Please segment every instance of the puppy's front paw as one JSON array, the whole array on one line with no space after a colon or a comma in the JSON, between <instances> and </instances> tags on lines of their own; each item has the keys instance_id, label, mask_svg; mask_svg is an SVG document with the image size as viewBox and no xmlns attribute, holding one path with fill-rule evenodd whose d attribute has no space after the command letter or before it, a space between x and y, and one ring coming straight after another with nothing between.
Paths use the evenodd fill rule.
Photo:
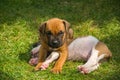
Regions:
<instances>
[{"instance_id":1,"label":"puppy's front paw","mask_svg":"<svg viewBox=\"0 0 120 80\"><path fill-rule=\"evenodd\" d=\"M47 64L43 63L40 68L42 70L46 70L49 66L49 64Z\"/></svg>"},{"instance_id":2,"label":"puppy's front paw","mask_svg":"<svg viewBox=\"0 0 120 80\"><path fill-rule=\"evenodd\" d=\"M58 74L62 72L62 68L54 68L50 71L53 72L51 73Z\"/></svg>"},{"instance_id":3,"label":"puppy's front paw","mask_svg":"<svg viewBox=\"0 0 120 80\"><path fill-rule=\"evenodd\" d=\"M40 68L42 64L43 63L38 63L36 67L35 66L34 71L36 71L40 70Z\"/></svg>"}]
</instances>

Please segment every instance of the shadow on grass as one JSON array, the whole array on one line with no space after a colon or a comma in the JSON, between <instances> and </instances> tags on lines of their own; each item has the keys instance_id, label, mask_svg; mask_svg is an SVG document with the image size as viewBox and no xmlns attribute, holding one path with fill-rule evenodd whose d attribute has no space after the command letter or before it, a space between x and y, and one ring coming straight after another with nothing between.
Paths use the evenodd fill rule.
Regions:
<instances>
[{"instance_id":1,"label":"shadow on grass","mask_svg":"<svg viewBox=\"0 0 120 80\"><path fill-rule=\"evenodd\" d=\"M31 55L30 55L30 52L32 48L31 48L31 46L29 48L25 53L19 53L19 59L26 62L27 63L29 62L29 59L30 59ZM32 45L32 44L31 44Z\"/></svg>"},{"instance_id":2,"label":"shadow on grass","mask_svg":"<svg viewBox=\"0 0 120 80\"><path fill-rule=\"evenodd\" d=\"M13 77L4 72L0 70L0 80L15 80Z\"/></svg>"},{"instance_id":3,"label":"shadow on grass","mask_svg":"<svg viewBox=\"0 0 120 80\"><path fill-rule=\"evenodd\" d=\"M28 62L30 58L30 52L28 51L29 52L21 53L19 55L19 59L28 63Z\"/></svg>"},{"instance_id":4,"label":"shadow on grass","mask_svg":"<svg viewBox=\"0 0 120 80\"><path fill-rule=\"evenodd\" d=\"M28 63L31 57L31 51L32 49L40 44L39 42L34 42L36 43L33 43L29 45L29 49L26 51L28 52L22 53L19 54L19 59Z\"/></svg>"},{"instance_id":5,"label":"shadow on grass","mask_svg":"<svg viewBox=\"0 0 120 80\"><path fill-rule=\"evenodd\" d=\"M112 53L112 58L110 62L111 65L114 66L112 70L111 69L112 73L108 73L110 74L109 77L106 77L102 79L105 80L119 80L120 78L120 67L119 69L120 65L119 63L120 61L120 49L119 51L120 47L120 44L119 46L120 42L120 34L116 34L118 35L109 35L111 36L104 38L106 39L103 39L106 44L108 44L108 46L110 49ZM117 32L120 33L120 31Z\"/></svg>"},{"instance_id":6,"label":"shadow on grass","mask_svg":"<svg viewBox=\"0 0 120 80\"><path fill-rule=\"evenodd\" d=\"M116 19L120 20L120 11L119 0L99 0L101 1L95 0L65 0L51 0L53 1L45 0L11 0L0 0L0 23L5 23L9 24L13 23L18 19L26 20L31 26L37 26L36 24L41 21L45 20L49 18L56 17L62 18L67 20L71 23L73 24L77 24L81 22L83 22L90 19L91 20L95 20L98 24L102 25L105 21L111 20L113 18L118 18Z\"/></svg>"},{"instance_id":7,"label":"shadow on grass","mask_svg":"<svg viewBox=\"0 0 120 80\"><path fill-rule=\"evenodd\" d=\"M112 53L112 57L114 57L112 59L117 63L119 63L120 59L120 53L119 48L120 50L120 44L119 46L120 42L119 39L120 41L120 35L119 34L117 35L112 35L107 38L104 39L104 41L107 45L108 43L108 46L110 49ZM118 33L120 33L119 31Z\"/></svg>"},{"instance_id":8,"label":"shadow on grass","mask_svg":"<svg viewBox=\"0 0 120 80\"><path fill-rule=\"evenodd\" d=\"M105 80L119 80L120 78L120 71L115 71L113 74L106 78L103 79Z\"/></svg>"}]
</instances>

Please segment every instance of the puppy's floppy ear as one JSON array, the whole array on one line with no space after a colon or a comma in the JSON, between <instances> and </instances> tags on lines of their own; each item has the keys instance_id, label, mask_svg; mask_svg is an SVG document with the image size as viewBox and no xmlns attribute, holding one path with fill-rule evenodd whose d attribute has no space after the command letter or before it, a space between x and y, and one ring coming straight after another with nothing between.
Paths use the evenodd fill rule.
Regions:
<instances>
[{"instance_id":1,"label":"puppy's floppy ear","mask_svg":"<svg viewBox=\"0 0 120 80\"><path fill-rule=\"evenodd\" d=\"M72 29L69 27L71 26L70 23L65 20L63 20L63 25L64 23L67 34L67 38L72 39L73 39L73 35L74 33Z\"/></svg>"},{"instance_id":2,"label":"puppy's floppy ear","mask_svg":"<svg viewBox=\"0 0 120 80\"><path fill-rule=\"evenodd\" d=\"M68 36L69 34L68 38L70 39L73 39L73 33L74 35L73 29L69 28Z\"/></svg>"},{"instance_id":3,"label":"puppy's floppy ear","mask_svg":"<svg viewBox=\"0 0 120 80\"><path fill-rule=\"evenodd\" d=\"M63 23L67 32L68 32L68 31L70 27L70 23L65 20L63 20Z\"/></svg>"},{"instance_id":4,"label":"puppy's floppy ear","mask_svg":"<svg viewBox=\"0 0 120 80\"><path fill-rule=\"evenodd\" d=\"M39 28L39 30L40 34L44 35L45 33L46 24L48 23L45 22L41 24Z\"/></svg>"}]
</instances>

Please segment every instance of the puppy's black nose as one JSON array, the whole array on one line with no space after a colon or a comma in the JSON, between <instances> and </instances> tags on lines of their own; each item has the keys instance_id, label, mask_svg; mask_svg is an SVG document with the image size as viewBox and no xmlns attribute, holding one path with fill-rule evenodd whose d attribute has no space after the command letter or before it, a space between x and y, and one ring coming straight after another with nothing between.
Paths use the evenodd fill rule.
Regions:
<instances>
[{"instance_id":1,"label":"puppy's black nose","mask_svg":"<svg viewBox=\"0 0 120 80\"><path fill-rule=\"evenodd\" d=\"M51 43L54 45L58 45L60 43L56 40L55 40Z\"/></svg>"}]
</instances>

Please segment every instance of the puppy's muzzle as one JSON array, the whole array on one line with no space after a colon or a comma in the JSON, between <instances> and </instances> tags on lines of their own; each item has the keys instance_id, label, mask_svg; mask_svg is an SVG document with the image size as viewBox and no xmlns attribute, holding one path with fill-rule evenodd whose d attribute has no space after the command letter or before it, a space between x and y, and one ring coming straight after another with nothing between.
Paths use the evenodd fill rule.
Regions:
<instances>
[{"instance_id":1,"label":"puppy's muzzle","mask_svg":"<svg viewBox=\"0 0 120 80\"><path fill-rule=\"evenodd\" d=\"M51 43L51 47L53 48L57 48L60 47L60 41L56 40L53 40Z\"/></svg>"},{"instance_id":2,"label":"puppy's muzzle","mask_svg":"<svg viewBox=\"0 0 120 80\"><path fill-rule=\"evenodd\" d=\"M51 43L54 45L59 45L59 42L56 40L55 40Z\"/></svg>"}]
</instances>

